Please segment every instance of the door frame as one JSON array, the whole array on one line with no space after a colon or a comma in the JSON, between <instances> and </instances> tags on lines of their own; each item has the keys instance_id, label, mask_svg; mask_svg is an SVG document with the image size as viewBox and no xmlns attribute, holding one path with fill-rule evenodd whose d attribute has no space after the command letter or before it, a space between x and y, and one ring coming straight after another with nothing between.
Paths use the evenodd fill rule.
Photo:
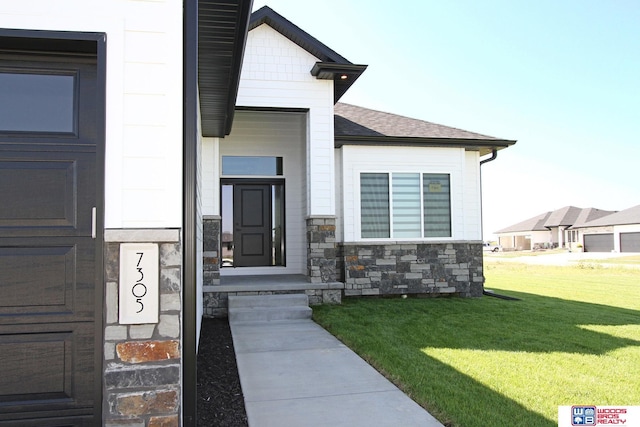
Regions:
<instances>
[{"instance_id":1,"label":"door frame","mask_svg":"<svg viewBox=\"0 0 640 427\"><path fill-rule=\"evenodd\" d=\"M94 348L94 406L93 411L95 420L102 420L103 416L104 334L103 314L104 309L104 223L106 124L106 62L107 56L106 33L100 32L86 32L10 29L0 29L0 40L3 46L2 50L8 53L14 52L30 54L55 54L85 56L94 58L96 62L95 119L96 164L95 169L96 198L95 233L95 274L94 283L95 287Z\"/></svg>"},{"instance_id":2,"label":"door frame","mask_svg":"<svg viewBox=\"0 0 640 427\"><path fill-rule=\"evenodd\" d=\"M225 185L241 185L245 184L250 185L281 185L283 190L282 192L281 211L281 220L282 224L281 231L281 241L283 244L282 255L282 263L278 265L257 266L260 267L286 267L286 250L287 246L286 241L286 190L285 177L281 178L220 178L220 188ZM220 192L221 222L221 228L220 232L222 237L222 223L224 215L222 190ZM222 254L222 239L220 239L220 254ZM235 213L232 213L232 218L235 218ZM237 267L240 268L254 268L252 267ZM220 255L220 259L222 259L222 255Z\"/></svg>"}]
</instances>

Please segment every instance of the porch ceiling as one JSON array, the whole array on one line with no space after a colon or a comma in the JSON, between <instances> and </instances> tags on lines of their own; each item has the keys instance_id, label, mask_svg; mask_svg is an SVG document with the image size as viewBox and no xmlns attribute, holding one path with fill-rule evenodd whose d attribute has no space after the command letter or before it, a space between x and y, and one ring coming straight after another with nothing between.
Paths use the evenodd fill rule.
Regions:
<instances>
[{"instance_id":1,"label":"porch ceiling","mask_svg":"<svg viewBox=\"0 0 640 427\"><path fill-rule=\"evenodd\" d=\"M212 137L222 137L230 133L238 87L241 67L253 0L198 0L198 78L201 118L203 136Z\"/></svg>"}]
</instances>

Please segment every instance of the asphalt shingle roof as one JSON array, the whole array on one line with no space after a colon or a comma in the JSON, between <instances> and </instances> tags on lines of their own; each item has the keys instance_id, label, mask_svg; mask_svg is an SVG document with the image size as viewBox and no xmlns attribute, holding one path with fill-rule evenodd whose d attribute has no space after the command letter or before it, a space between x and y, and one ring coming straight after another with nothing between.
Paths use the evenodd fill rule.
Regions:
<instances>
[{"instance_id":1,"label":"asphalt shingle roof","mask_svg":"<svg viewBox=\"0 0 640 427\"><path fill-rule=\"evenodd\" d=\"M640 205L639 205L620 211L586 223L582 224L581 227L594 227L618 225L636 224L640 224Z\"/></svg>"},{"instance_id":2,"label":"asphalt shingle roof","mask_svg":"<svg viewBox=\"0 0 640 427\"><path fill-rule=\"evenodd\" d=\"M553 212L546 212L541 214L516 224L510 226L495 232L496 234L511 233L515 232L538 231L549 231L544 225L549 218Z\"/></svg>"},{"instance_id":3,"label":"asphalt shingle roof","mask_svg":"<svg viewBox=\"0 0 640 427\"><path fill-rule=\"evenodd\" d=\"M388 137L464 139L496 141L505 141L497 138L417 119L370 109L343 103L337 103L334 108L335 120L335 136L362 136L377 137L384 136Z\"/></svg>"}]
</instances>

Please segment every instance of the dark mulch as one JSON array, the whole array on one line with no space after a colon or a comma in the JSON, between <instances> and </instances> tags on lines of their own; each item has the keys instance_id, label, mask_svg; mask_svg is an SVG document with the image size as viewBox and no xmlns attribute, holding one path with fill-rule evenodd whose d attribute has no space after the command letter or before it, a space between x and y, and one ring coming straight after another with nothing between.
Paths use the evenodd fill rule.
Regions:
<instances>
[{"instance_id":1,"label":"dark mulch","mask_svg":"<svg viewBox=\"0 0 640 427\"><path fill-rule=\"evenodd\" d=\"M197 388L198 398L197 415L199 427L247 427L248 425L244 401L238 374L231 333L227 319L214 319L206 318L203 319L197 364Z\"/></svg>"}]
</instances>

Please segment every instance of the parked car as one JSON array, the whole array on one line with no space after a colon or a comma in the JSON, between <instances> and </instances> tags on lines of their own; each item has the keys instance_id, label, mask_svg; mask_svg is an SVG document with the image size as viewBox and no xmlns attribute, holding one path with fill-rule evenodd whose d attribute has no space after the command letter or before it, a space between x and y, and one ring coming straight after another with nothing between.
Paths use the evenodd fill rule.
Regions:
<instances>
[{"instance_id":1,"label":"parked car","mask_svg":"<svg viewBox=\"0 0 640 427\"><path fill-rule=\"evenodd\" d=\"M493 252L497 252L502 249L501 248L500 246L490 242L484 242L483 247L483 251Z\"/></svg>"}]
</instances>

